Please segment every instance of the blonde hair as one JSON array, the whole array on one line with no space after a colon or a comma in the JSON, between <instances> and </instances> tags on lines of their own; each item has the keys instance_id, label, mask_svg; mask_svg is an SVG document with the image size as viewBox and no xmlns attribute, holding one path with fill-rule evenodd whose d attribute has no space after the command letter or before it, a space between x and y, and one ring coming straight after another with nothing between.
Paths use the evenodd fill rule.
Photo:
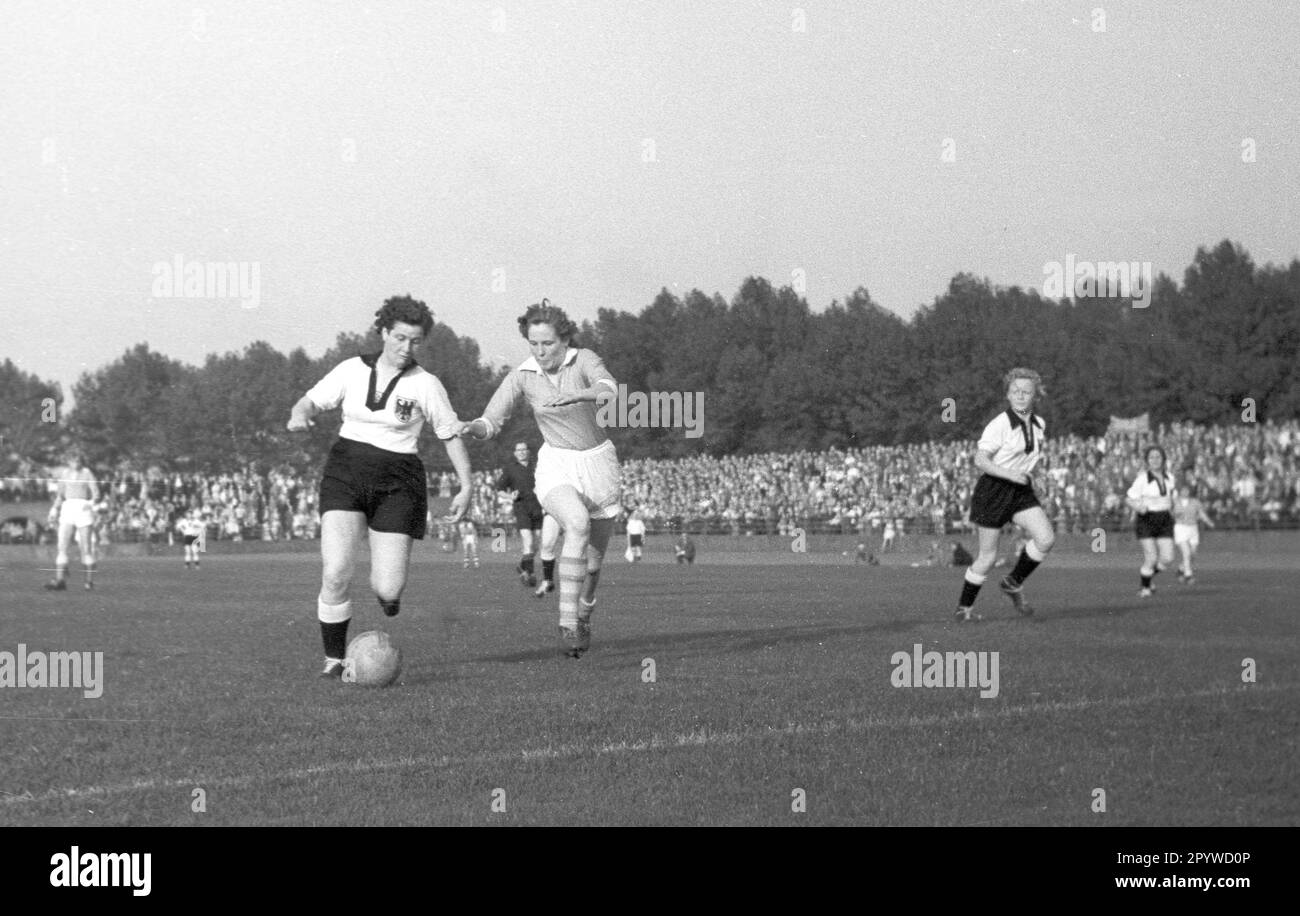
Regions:
<instances>
[{"instance_id":1,"label":"blonde hair","mask_svg":"<svg viewBox=\"0 0 1300 916\"><path fill-rule=\"evenodd\" d=\"M1017 380L1023 379L1030 380L1035 385L1035 399L1046 396L1046 391L1039 373L1029 368L1018 367L1010 370L1004 377L1004 391L1009 390L1012 384Z\"/></svg>"}]
</instances>

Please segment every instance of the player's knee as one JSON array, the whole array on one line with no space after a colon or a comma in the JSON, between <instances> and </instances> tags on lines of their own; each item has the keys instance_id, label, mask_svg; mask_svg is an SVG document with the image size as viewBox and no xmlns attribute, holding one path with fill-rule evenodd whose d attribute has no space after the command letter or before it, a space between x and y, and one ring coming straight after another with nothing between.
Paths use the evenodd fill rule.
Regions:
<instances>
[{"instance_id":1,"label":"player's knee","mask_svg":"<svg viewBox=\"0 0 1300 916\"><path fill-rule=\"evenodd\" d=\"M351 575L349 570L327 567L324 571L322 577L322 594L327 603L338 603L329 596L332 596L340 601L346 597L351 583Z\"/></svg>"},{"instance_id":2,"label":"player's knee","mask_svg":"<svg viewBox=\"0 0 1300 916\"><path fill-rule=\"evenodd\" d=\"M1051 551L1055 544L1055 534L1049 531L1039 536L1033 538L1031 542L1041 554L1045 555Z\"/></svg>"}]
</instances>

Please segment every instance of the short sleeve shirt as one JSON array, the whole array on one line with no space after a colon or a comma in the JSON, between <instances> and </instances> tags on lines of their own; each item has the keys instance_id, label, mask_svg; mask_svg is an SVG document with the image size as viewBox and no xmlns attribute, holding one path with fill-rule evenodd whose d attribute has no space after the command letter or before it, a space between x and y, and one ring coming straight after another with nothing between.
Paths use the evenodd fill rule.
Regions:
<instances>
[{"instance_id":1,"label":"short sleeve shirt","mask_svg":"<svg viewBox=\"0 0 1300 916\"><path fill-rule=\"evenodd\" d=\"M307 392L307 396L322 411L341 406L343 421L339 437L369 444L387 451L404 454L415 454L422 426L428 421L438 437L445 440L454 437L459 419L451 406L445 389L437 377L417 365L410 366L391 382L386 391L376 391L376 356L353 357L342 362Z\"/></svg>"}]
</instances>

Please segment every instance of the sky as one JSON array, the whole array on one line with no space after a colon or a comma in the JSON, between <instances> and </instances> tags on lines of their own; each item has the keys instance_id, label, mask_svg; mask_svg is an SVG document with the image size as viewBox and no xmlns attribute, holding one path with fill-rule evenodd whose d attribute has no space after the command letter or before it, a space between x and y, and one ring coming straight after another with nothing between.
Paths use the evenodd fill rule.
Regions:
<instances>
[{"instance_id":1,"label":"sky","mask_svg":"<svg viewBox=\"0 0 1300 916\"><path fill-rule=\"evenodd\" d=\"M908 318L963 270L1005 285L1042 288L1048 261L1142 261L1180 281L1197 248L1232 238L1261 263L1286 263L1300 255L1300 69L1295 63L1300 27L1288 3L1266 2L715 2L71 3L5 3L0 72L0 356L64 388L139 343L192 365L259 340L319 357L341 332L363 331L386 297L408 293L427 302L440 322L478 341L485 360L516 365L528 355L513 319L545 295L580 322L603 308L640 312L663 289L733 295L747 275L799 286L815 312L865 286L877 303ZM179 265L237 265L257 295L165 282Z\"/></svg>"}]
</instances>

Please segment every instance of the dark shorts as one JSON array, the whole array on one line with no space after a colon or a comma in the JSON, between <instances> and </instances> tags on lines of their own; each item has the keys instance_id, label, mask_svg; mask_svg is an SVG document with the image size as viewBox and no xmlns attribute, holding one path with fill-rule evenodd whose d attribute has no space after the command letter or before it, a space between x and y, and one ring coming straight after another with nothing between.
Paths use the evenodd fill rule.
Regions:
<instances>
[{"instance_id":1,"label":"dark shorts","mask_svg":"<svg viewBox=\"0 0 1300 916\"><path fill-rule=\"evenodd\" d=\"M538 530L542 528L544 512L539 502L535 496L515 501L513 508L516 525L519 530Z\"/></svg>"},{"instance_id":2,"label":"dark shorts","mask_svg":"<svg viewBox=\"0 0 1300 916\"><path fill-rule=\"evenodd\" d=\"M629 537L629 543L631 547L636 548L643 547L643 536L638 534L631 534Z\"/></svg>"},{"instance_id":3,"label":"dark shorts","mask_svg":"<svg viewBox=\"0 0 1300 916\"><path fill-rule=\"evenodd\" d=\"M972 497L971 520L976 526L1000 529L1012 520L1015 515L1023 510L1040 506L1032 484L1017 484L985 474L979 478Z\"/></svg>"},{"instance_id":4,"label":"dark shorts","mask_svg":"<svg viewBox=\"0 0 1300 916\"><path fill-rule=\"evenodd\" d=\"M184 546L190 546L194 544L198 539L198 535L184 535L183 540Z\"/></svg>"},{"instance_id":5,"label":"dark shorts","mask_svg":"<svg viewBox=\"0 0 1300 916\"><path fill-rule=\"evenodd\" d=\"M427 492L424 466L417 455L395 453L353 440L339 439L331 449L322 477L319 502L321 514L334 510L363 512L371 531L406 534L415 539L422 539L426 531L427 509Z\"/></svg>"},{"instance_id":6,"label":"dark shorts","mask_svg":"<svg viewBox=\"0 0 1300 916\"><path fill-rule=\"evenodd\" d=\"M1137 539L1148 539L1173 538L1173 519L1170 511L1150 512L1136 516L1135 531Z\"/></svg>"}]
</instances>

